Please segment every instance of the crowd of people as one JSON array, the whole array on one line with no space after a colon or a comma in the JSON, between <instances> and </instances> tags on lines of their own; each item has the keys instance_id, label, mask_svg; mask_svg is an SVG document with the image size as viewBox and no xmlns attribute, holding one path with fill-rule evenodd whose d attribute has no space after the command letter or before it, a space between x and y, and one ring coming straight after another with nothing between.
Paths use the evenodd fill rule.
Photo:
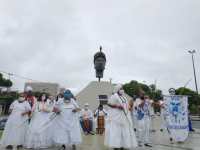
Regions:
<instances>
[{"instance_id":1,"label":"crowd of people","mask_svg":"<svg viewBox=\"0 0 200 150\"><path fill-rule=\"evenodd\" d=\"M92 134L94 136L96 128L96 133L101 135L105 133L105 146L116 150L133 149L139 146L152 147L150 139L150 132L152 121L154 114L153 106L158 105L161 109L161 113L164 106L163 101L155 102L152 100L141 91L139 97L132 100L128 100L125 95L122 85L115 85L113 92L106 105L107 109L104 109L103 105L100 105L94 112L89 109L89 103L85 104L83 109L79 108L78 102L70 90L66 90L55 98L52 96L48 96L44 94L37 98L33 94L31 87L27 87L26 91L20 94L19 98L12 103L10 107L10 114L3 133L1 141L1 146L6 147L11 145L14 150L21 146L32 149L48 148L54 146L60 146L62 150L69 146L74 150L75 150L77 145L82 143L82 139L81 128L85 135ZM164 118L162 123L161 132L165 127Z\"/></svg>"}]
</instances>

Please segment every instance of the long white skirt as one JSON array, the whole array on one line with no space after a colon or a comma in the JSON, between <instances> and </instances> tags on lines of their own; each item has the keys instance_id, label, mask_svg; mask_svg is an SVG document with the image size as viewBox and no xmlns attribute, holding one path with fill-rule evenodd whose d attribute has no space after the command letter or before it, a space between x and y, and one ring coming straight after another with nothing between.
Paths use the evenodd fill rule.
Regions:
<instances>
[{"instance_id":1,"label":"long white skirt","mask_svg":"<svg viewBox=\"0 0 200 150\"><path fill-rule=\"evenodd\" d=\"M11 114L8 119L2 136L1 143L2 146L5 147L9 145L17 146L18 145L24 145L26 132L28 127L28 121L25 121L29 118L26 116L21 116L21 112L15 112Z\"/></svg>"},{"instance_id":2,"label":"long white skirt","mask_svg":"<svg viewBox=\"0 0 200 150\"><path fill-rule=\"evenodd\" d=\"M53 127L53 140L55 145L67 145L80 144L82 141L81 134L81 130L78 115L79 114L73 113L71 109L65 109L60 113L62 114L57 115L56 119L54 120Z\"/></svg>"},{"instance_id":3,"label":"long white skirt","mask_svg":"<svg viewBox=\"0 0 200 150\"><path fill-rule=\"evenodd\" d=\"M26 139L26 145L25 143L26 148L47 148L53 145L52 137L52 133L51 126L53 124L47 123L49 122L49 118L52 113L38 112L37 112L32 119L30 123L29 128L27 132Z\"/></svg>"},{"instance_id":4,"label":"long white skirt","mask_svg":"<svg viewBox=\"0 0 200 150\"><path fill-rule=\"evenodd\" d=\"M72 114L73 116L73 124L72 122L73 125L71 129L71 144L76 144L74 145L81 144L82 140L81 132L81 128L80 124L79 117L78 113L74 113Z\"/></svg>"},{"instance_id":5,"label":"long white skirt","mask_svg":"<svg viewBox=\"0 0 200 150\"><path fill-rule=\"evenodd\" d=\"M111 121L112 120L107 120L106 124L105 137L105 145L111 148L122 148L120 147L126 148L128 149L137 147L137 143L136 138L132 125L127 122L127 123L120 124L119 122Z\"/></svg>"}]
</instances>

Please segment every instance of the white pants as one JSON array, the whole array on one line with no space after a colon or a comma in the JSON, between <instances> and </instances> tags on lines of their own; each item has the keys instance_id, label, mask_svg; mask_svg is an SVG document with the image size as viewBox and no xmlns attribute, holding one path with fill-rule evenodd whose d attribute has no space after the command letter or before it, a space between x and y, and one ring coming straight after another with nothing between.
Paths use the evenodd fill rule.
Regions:
<instances>
[{"instance_id":1,"label":"white pants","mask_svg":"<svg viewBox=\"0 0 200 150\"><path fill-rule=\"evenodd\" d=\"M166 116L163 115L165 114L161 114L161 127L160 128L164 130L165 128L166 130Z\"/></svg>"},{"instance_id":2,"label":"white pants","mask_svg":"<svg viewBox=\"0 0 200 150\"><path fill-rule=\"evenodd\" d=\"M138 120L138 139L139 143L147 144L151 141L149 141L150 137L150 118L147 116L145 116L142 120Z\"/></svg>"}]
</instances>

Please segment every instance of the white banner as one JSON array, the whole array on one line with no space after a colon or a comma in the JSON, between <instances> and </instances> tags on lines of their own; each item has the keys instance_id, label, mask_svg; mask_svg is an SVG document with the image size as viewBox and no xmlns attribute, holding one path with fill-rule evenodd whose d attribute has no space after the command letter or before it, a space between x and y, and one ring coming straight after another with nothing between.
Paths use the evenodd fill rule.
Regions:
<instances>
[{"instance_id":1,"label":"white banner","mask_svg":"<svg viewBox=\"0 0 200 150\"><path fill-rule=\"evenodd\" d=\"M182 142L186 140L188 136L189 131L188 128L188 97L186 96L179 96L175 95L173 96L164 96L165 109L166 121L167 127L173 139L178 142Z\"/></svg>"}]
</instances>

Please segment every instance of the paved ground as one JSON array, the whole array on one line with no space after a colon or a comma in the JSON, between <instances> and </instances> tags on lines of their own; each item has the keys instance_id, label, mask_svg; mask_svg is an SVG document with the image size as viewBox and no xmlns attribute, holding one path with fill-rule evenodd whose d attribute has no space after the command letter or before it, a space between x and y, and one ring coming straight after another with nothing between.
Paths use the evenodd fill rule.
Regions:
<instances>
[{"instance_id":1,"label":"paved ground","mask_svg":"<svg viewBox=\"0 0 200 150\"><path fill-rule=\"evenodd\" d=\"M160 132L159 130L155 131L157 132L151 133L151 139L153 147L154 148L148 148L144 147L140 148L136 148L136 150L200 150L200 129L196 129L196 131L195 133L191 133L185 143L176 143L172 144L169 142L169 138L167 132L168 131ZM79 147L78 145L77 150L109 150L111 149L106 148L103 143L104 143L104 136L100 136L94 135L95 136L90 135L92 136L83 136L83 142ZM156 117L154 122L153 127L158 129L160 125L160 119L157 117ZM59 148L50 148L47 150L59 150ZM200 125L200 122L196 122L195 126L196 125ZM70 150L70 148L67 149Z\"/></svg>"}]
</instances>

